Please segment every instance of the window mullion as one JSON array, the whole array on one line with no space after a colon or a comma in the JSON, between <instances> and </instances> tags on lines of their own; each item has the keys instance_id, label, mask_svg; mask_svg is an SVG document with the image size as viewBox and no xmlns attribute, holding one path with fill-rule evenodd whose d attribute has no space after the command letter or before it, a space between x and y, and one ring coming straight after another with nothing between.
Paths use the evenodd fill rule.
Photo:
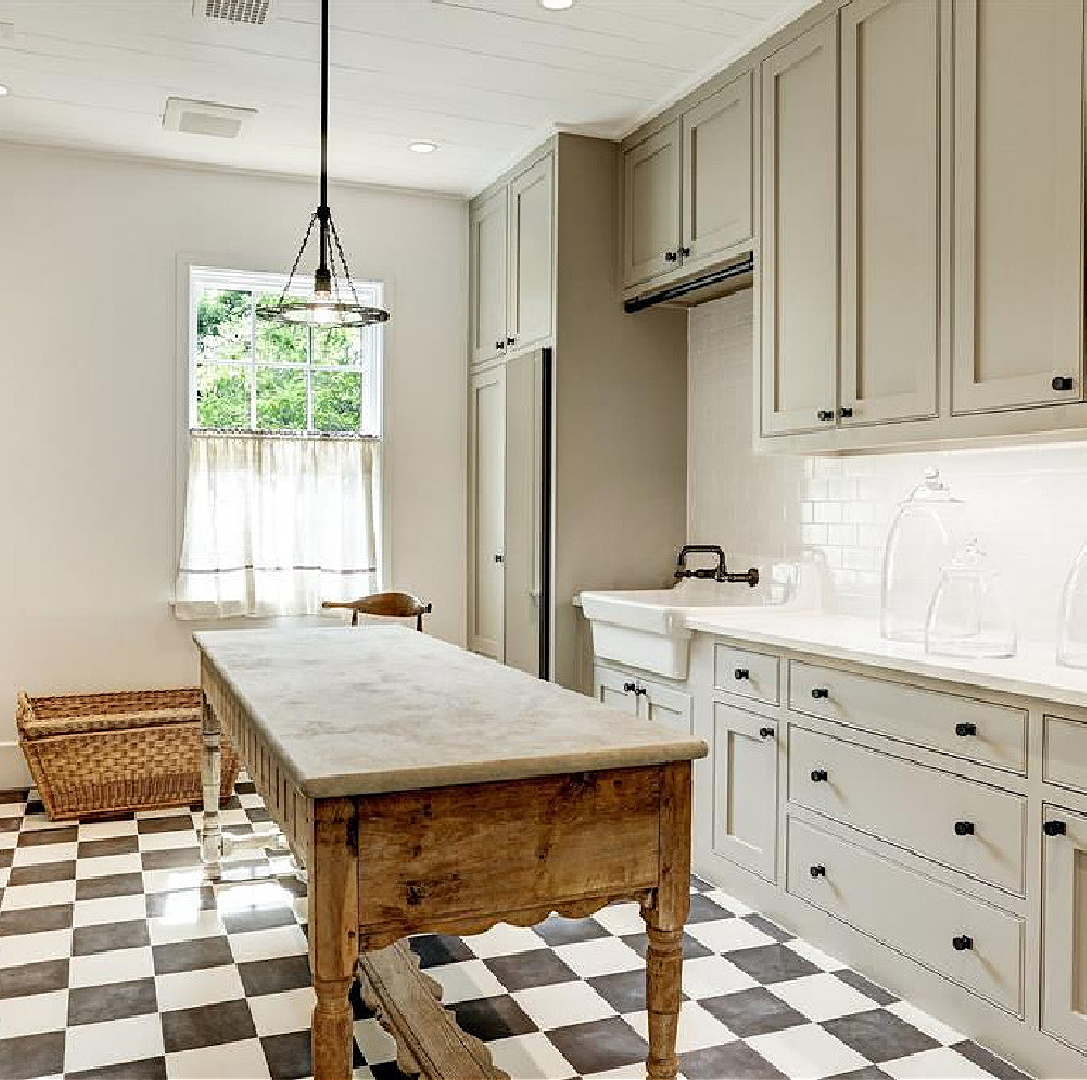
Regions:
<instances>
[{"instance_id":1,"label":"window mullion","mask_svg":"<svg viewBox=\"0 0 1087 1080\"><path fill-rule=\"evenodd\" d=\"M257 386L256 363L256 306L255 291L250 291L250 340L249 359L250 381L250 429L256 429L257 423L257 406L256 402Z\"/></svg>"}]
</instances>

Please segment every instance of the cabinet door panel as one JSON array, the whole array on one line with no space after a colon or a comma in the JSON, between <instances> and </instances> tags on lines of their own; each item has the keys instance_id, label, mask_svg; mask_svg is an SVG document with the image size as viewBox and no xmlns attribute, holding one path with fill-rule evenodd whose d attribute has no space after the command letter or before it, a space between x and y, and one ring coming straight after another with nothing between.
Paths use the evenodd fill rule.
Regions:
<instances>
[{"instance_id":1,"label":"cabinet door panel","mask_svg":"<svg viewBox=\"0 0 1087 1080\"><path fill-rule=\"evenodd\" d=\"M470 500L469 513L470 535L470 647L473 651L504 661L504 548L505 434L505 370L502 366L474 377L471 384L470 437Z\"/></svg>"},{"instance_id":2,"label":"cabinet door panel","mask_svg":"<svg viewBox=\"0 0 1087 1080\"><path fill-rule=\"evenodd\" d=\"M520 349L539 344L550 338L552 329L553 243L553 158L550 154L511 181L509 191L509 229L510 241L508 337L513 339L512 347Z\"/></svg>"},{"instance_id":3,"label":"cabinet door panel","mask_svg":"<svg viewBox=\"0 0 1087 1080\"><path fill-rule=\"evenodd\" d=\"M766 730L776 731L776 725L765 718L716 702L713 706L713 850L718 854L751 870L770 881L775 879L777 824L777 734L762 734Z\"/></svg>"},{"instance_id":4,"label":"cabinet door panel","mask_svg":"<svg viewBox=\"0 0 1087 1080\"><path fill-rule=\"evenodd\" d=\"M1083 7L1065 0L956 0L954 7L955 122L953 411L957 413L1060 403L1081 398L1083 295L1082 161ZM1072 379L1070 390L1055 390L1052 381L1060 376Z\"/></svg>"},{"instance_id":5,"label":"cabinet door panel","mask_svg":"<svg viewBox=\"0 0 1087 1080\"><path fill-rule=\"evenodd\" d=\"M626 152L624 156L624 238L623 285L629 287L673 271L678 262L666 258L666 254L676 255L679 247L680 217L679 173L680 169L680 137L678 121L673 123Z\"/></svg>"},{"instance_id":6,"label":"cabinet door panel","mask_svg":"<svg viewBox=\"0 0 1087 1080\"><path fill-rule=\"evenodd\" d=\"M470 314L471 358L475 364L503 354L507 333L507 296L508 214L507 191L503 189L474 208L470 216L470 277L471 305Z\"/></svg>"},{"instance_id":7,"label":"cabinet door panel","mask_svg":"<svg viewBox=\"0 0 1087 1080\"><path fill-rule=\"evenodd\" d=\"M935 415L937 409L940 142L940 29L938 0L853 0L841 14L842 231L841 236L841 404L853 412L843 423L870 423Z\"/></svg>"},{"instance_id":8,"label":"cabinet door panel","mask_svg":"<svg viewBox=\"0 0 1087 1080\"><path fill-rule=\"evenodd\" d=\"M606 668L597 667L595 676L596 698L602 704L632 717L639 715L639 695L634 691L635 680L627 674Z\"/></svg>"},{"instance_id":9,"label":"cabinet door panel","mask_svg":"<svg viewBox=\"0 0 1087 1080\"><path fill-rule=\"evenodd\" d=\"M838 332L837 317L838 232L837 151L837 20L829 17L762 62L762 222L761 313L762 427L764 435L816 430L829 425L819 414L836 408Z\"/></svg>"},{"instance_id":10,"label":"cabinet door panel","mask_svg":"<svg viewBox=\"0 0 1087 1080\"><path fill-rule=\"evenodd\" d=\"M1066 831L1063 835L1046 836L1043 841L1044 891L1042 998L1042 1029L1087 1052L1087 817L1046 805L1043 809L1043 820L1061 823Z\"/></svg>"},{"instance_id":11,"label":"cabinet door panel","mask_svg":"<svg viewBox=\"0 0 1087 1080\"><path fill-rule=\"evenodd\" d=\"M684 257L684 272L713 262L722 252L750 239L752 231L752 172L751 149L752 127L751 73L746 73L684 114L682 121L683 133L683 246L688 252Z\"/></svg>"}]
</instances>

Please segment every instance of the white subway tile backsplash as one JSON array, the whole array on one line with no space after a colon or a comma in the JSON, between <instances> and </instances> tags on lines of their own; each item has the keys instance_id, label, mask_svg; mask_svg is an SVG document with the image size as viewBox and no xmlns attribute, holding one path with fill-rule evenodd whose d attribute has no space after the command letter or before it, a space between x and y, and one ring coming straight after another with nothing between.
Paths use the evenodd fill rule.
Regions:
<instances>
[{"instance_id":1,"label":"white subway tile backsplash","mask_svg":"<svg viewBox=\"0 0 1087 1080\"><path fill-rule=\"evenodd\" d=\"M1004 584L1025 639L1052 640L1061 585L1087 532L1087 444L1054 444L815 458L752 452L752 294L748 291L691 310L689 326L689 537L693 541L722 543L737 566L796 558L805 547L822 553L832 581L835 607L849 614L876 614L883 546L896 505L922 480L926 467L937 465L958 496L966 500L975 531L1004 575Z\"/></svg>"}]
</instances>

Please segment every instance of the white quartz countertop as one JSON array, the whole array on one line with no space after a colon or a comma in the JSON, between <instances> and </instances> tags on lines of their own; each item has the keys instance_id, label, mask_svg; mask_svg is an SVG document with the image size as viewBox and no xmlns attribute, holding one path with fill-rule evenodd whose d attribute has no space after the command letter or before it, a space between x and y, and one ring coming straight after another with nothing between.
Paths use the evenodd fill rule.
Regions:
<instances>
[{"instance_id":1,"label":"white quartz countertop","mask_svg":"<svg viewBox=\"0 0 1087 1080\"><path fill-rule=\"evenodd\" d=\"M875 620L793 611L779 607L686 609L686 628L725 637L740 643L766 646L817 656L859 663L979 688L1011 693L1087 709L1087 673L1057 665L1053 644L1021 642L1016 658L977 660L927 655L922 646L889 642L881 639Z\"/></svg>"},{"instance_id":2,"label":"white quartz countertop","mask_svg":"<svg viewBox=\"0 0 1087 1080\"><path fill-rule=\"evenodd\" d=\"M367 794L656 764L705 757L707 745L663 725L633 719L575 693L404 627L269 629L202 632L193 635L203 660L228 685L251 722L279 756L281 763L305 795L316 798Z\"/></svg>"}]
</instances>

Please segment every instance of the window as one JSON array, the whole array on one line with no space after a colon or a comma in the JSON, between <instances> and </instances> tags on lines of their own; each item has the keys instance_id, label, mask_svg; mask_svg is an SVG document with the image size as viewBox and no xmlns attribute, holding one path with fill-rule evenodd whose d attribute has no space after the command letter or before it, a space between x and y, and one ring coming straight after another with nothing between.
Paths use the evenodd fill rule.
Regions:
<instances>
[{"instance_id":1,"label":"window","mask_svg":"<svg viewBox=\"0 0 1087 1080\"><path fill-rule=\"evenodd\" d=\"M380 326L361 328L315 328L274 324L255 319L255 305L263 299L279 297L286 283L285 276L192 268L190 280L190 427L195 430L238 430L309 433L359 433L378 437L381 432L380 381L382 333ZM362 303L381 307L383 290L380 283L358 282L354 284ZM312 283L305 277L291 289L299 295L308 295Z\"/></svg>"},{"instance_id":2,"label":"window","mask_svg":"<svg viewBox=\"0 0 1087 1080\"><path fill-rule=\"evenodd\" d=\"M189 280L189 460L184 537L175 592L175 611L180 618L307 615L320 611L322 601L358 598L380 588L381 396L382 328L312 328L257 321L256 303L282 294L285 277L192 267ZM355 283L360 302L380 306L384 297L381 283ZM297 293L307 295L310 282L301 281Z\"/></svg>"}]
</instances>

